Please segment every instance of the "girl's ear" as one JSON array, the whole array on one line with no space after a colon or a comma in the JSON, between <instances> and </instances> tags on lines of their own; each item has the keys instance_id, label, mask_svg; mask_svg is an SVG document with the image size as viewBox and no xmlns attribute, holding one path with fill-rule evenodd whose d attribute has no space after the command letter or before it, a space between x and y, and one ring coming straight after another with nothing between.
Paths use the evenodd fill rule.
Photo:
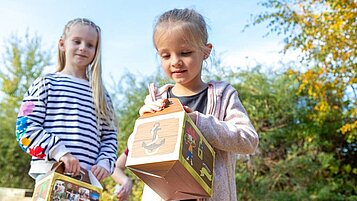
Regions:
<instances>
[{"instance_id":1,"label":"girl's ear","mask_svg":"<svg viewBox=\"0 0 357 201\"><path fill-rule=\"evenodd\" d=\"M206 50L204 55L204 59L207 59L209 57L212 50L213 46L211 43L207 43L209 44L206 44Z\"/></svg>"},{"instance_id":2,"label":"girl's ear","mask_svg":"<svg viewBox=\"0 0 357 201\"><path fill-rule=\"evenodd\" d=\"M64 43L65 43L64 39L60 38L58 43L58 47L60 51L65 51L65 47Z\"/></svg>"}]
</instances>

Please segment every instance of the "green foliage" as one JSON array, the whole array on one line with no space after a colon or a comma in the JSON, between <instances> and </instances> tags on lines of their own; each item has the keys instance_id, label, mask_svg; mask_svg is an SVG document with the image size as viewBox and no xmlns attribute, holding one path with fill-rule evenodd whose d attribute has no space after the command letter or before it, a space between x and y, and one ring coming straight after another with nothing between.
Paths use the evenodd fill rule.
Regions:
<instances>
[{"instance_id":1,"label":"green foliage","mask_svg":"<svg viewBox=\"0 0 357 201\"><path fill-rule=\"evenodd\" d=\"M236 179L238 196L240 200L346 200L355 198L357 192L355 174L351 173L353 166L344 164L336 150L339 146L335 143L343 141L343 137L333 131L338 130L338 125L330 125L326 121L323 127L307 118L313 111L308 108L302 107L306 97L297 94L299 86L295 78L288 73L277 74L273 73L264 74L257 68L250 71L243 71L235 75L238 81L235 85L242 101L260 135L259 152L248 162L238 161L237 166Z\"/></svg>"},{"instance_id":2,"label":"green foliage","mask_svg":"<svg viewBox=\"0 0 357 201\"><path fill-rule=\"evenodd\" d=\"M35 35L36 36L30 37L27 33L23 38L13 35L7 40L7 44L5 44L5 53L3 56L3 70L0 75L2 82L1 88L3 92L7 94L7 100L15 99L18 105L18 101L24 94L32 83L34 79L40 76L44 68L45 67L50 65L50 50L41 50L41 38Z\"/></svg>"},{"instance_id":3,"label":"green foliage","mask_svg":"<svg viewBox=\"0 0 357 201\"><path fill-rule=\"evenodd\" d=\"M321 125L325 122L334 121L339 123L338 132L346 137L348 143L357 143L357 95L356 88L357 80L356 76L357 36L357 32L355 31L357 14L357 3L353 0L271 0L261 4L269 9L269 11L257 16L253 24L258 24L268 20L270 32L275 32L279 34L284 34L285 47L284 52L293 49L301 51L301 64L308 69L304 72L291 70L291 74L296 74L300 83L298 92L308 98L306 103L316 112L309 116L310 120Z\"/></svg>"},{"instance_id":4,"label":"green foliage","mask_svg":"<svg viewBox=\"0 0 357 201\"><path fill-rule=\"evenodd\" d=\"M328 1L310 0L297 1L293 0L270 0L262 3L269 11L256 16L253 25L268 21L269 33L276 33L284 35L285 46L284 51L295 50L302 52L300 59L295 65L281 74L270 78L251 72L250 76L240 73L237 89L250 100L246 103L243 97L243 102L260 133L260 152L253 159L250 165L238 163L237 180L239 197L244 200L351 200L356 199L357 187L356 138L356 71L356 42L357 37L355 29L356 23L356 2L347 0ZM262 102L268 102L270 106L265 106ZM261 98L254 94L264 94ZM271 95L265 92L271 90ZM253 98L260 99L260 103ZM252 110L256 107L257 111Z\"/></svg>"},{"instance_id":5,"label":"green foliage","mask_svg":"<svg viewBox=\"0 0 357 201\"><path fill-rule=\"evenodd\" d=\"M148 95L148 84L154 82L158 87L169 82L163 75L157 72L152 75L146 76L140 76L144 78L142 80L138 80L138 76L131 73L127 73L120 78L118 82L113 82L111 89L111 95L116 111L119 121L118 148L119 146L118 155L123 153L127 145L127 140L132 132L134 127L135 121L139 116L139 109L143 106L146 95ZM126 174L130 176L133 180L133 193L131 197L130 196L130 201L140 200L142 193L144 183L138 178L130 171L126 169ZM113 201L117 199L113 194L113 190L115 183L112 178L108 178L103 182L104 190L102 201Z\"/></svg>"},{"instance_id":6,"label":"green foliage","mask_svg":"<svg viewBox=\"0 0 357 201\"><path fill-rule=\"evenodd\" d=\"M1 171L0 176L0 186L28 188L32 188L34 184L33 179L28 176L28 172L30 163L30 156L22 151L18 145L15 136L15 128L18 109L21 103L24 94L32 82L36 78L41 74L44 67L50 65L49 51L41 51L41 41L39 37L35 36L31 38L27 35L22 39L19 37L14 35L6 43L3 65L0 69L4 69L0 73L1 90L4 95L0 103L0 129L0 148L1 152L0 161L0 167Z\"/></svg>"}]
</instances>

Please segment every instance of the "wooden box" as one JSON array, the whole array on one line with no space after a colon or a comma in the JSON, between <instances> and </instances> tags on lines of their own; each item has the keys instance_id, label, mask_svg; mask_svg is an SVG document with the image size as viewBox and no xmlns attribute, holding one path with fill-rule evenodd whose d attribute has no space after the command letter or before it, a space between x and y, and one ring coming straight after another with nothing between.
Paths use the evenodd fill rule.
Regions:
<instances>
[{"instance_id":1,"label":"wooden box","mask_svg":"<svg viewBox=\"0 0 357 201\"><path fill-rule=\"evenodd\" d=\"M36 184L32 199L32 201L73 201L99 201L102 189L101 185L91 172L83 169L81 169L81 174L77 178L73 178L69 176L63 175L64 167L61 163L57 165L48 174Z\"/></svg>"},{"instance_id":2,"label":"wooden box","mask_svg":"<svg viewBox=\"0 0 357 201\"><path fill-rule=\"evenodd\" d=\"M136 121L134 131L128 143L129 151L126 166L145 183L150 187L165 200L188 199L207 197L212 195L213 174L215 154L214 150L204 137L188 115L184 110L179 100L175 98L168 99L167 107L160 112L152 113L146 113Z\"/></svg>"}]
</instances>

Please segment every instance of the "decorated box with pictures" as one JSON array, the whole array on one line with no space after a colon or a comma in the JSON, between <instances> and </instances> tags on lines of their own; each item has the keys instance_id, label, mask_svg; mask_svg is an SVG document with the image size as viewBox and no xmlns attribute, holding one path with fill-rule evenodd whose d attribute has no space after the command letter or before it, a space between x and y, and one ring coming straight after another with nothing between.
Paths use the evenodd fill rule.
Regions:
<instances>
[{"instance_id":1,"label":"decorated box with pictures","mask_svg":"<svg viewBox=\"0 0 357 201\"><path fill-rule=\"evenodd\" d=\"M51 171L42 179L36 184L32 199L34 201L99 201L102 190L101 185L91 172L83 169L81 169L81 174L76 177L71 177L63 174L64 167L62 163L54 164L53 170Z\"/></svg>"},{"instance_id":2,"label":"decorated box with pictures","mask_svg":"<svg viewBox=\"0 0 357 201\"><path fill-rule=\"evenodd\" d=\"M168 99L166 108L159 112L153 113L147 113L135 121L135 129L128 142L129 151L126 166L145 183L149 186L165 200L180 199L190 199L206 197L210 197L212 194L213 174L215 154L213 149L196 126L192 120L184 110L179 100L175 98Z\"/></svg>"}]
</instances>

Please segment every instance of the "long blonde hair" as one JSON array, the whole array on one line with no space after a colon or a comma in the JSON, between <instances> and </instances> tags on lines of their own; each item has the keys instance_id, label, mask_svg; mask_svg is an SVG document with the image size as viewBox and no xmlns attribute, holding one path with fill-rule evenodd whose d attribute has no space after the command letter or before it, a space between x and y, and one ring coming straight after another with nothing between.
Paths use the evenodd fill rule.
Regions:
<instances>
[{"instance_id":1,"label":"long blonde hair","mask_svg":"<svg viewBox=\"0 0 357 201\"><path fill-rule=\"evenodd\" d=\"M106 90L102 78L101 52L101 31L100 27L90 20L85 18L77 18L68 22L65 26L61 37L64 41L73 26L79 24L85 26L90 26L96 30L98 39L97 42L95 55L93 60L87 68L86 73L90 83L92 90L92 94L97 118L97 122L99 125L100 119L104 119L111 125L116 125L116 119L114 109L111 104L108 103L109 100L106 99ZM58 64L56 72L62 71L66 65L65 52L60 50L58 45Z\"/></svg>"}]
</instances>

